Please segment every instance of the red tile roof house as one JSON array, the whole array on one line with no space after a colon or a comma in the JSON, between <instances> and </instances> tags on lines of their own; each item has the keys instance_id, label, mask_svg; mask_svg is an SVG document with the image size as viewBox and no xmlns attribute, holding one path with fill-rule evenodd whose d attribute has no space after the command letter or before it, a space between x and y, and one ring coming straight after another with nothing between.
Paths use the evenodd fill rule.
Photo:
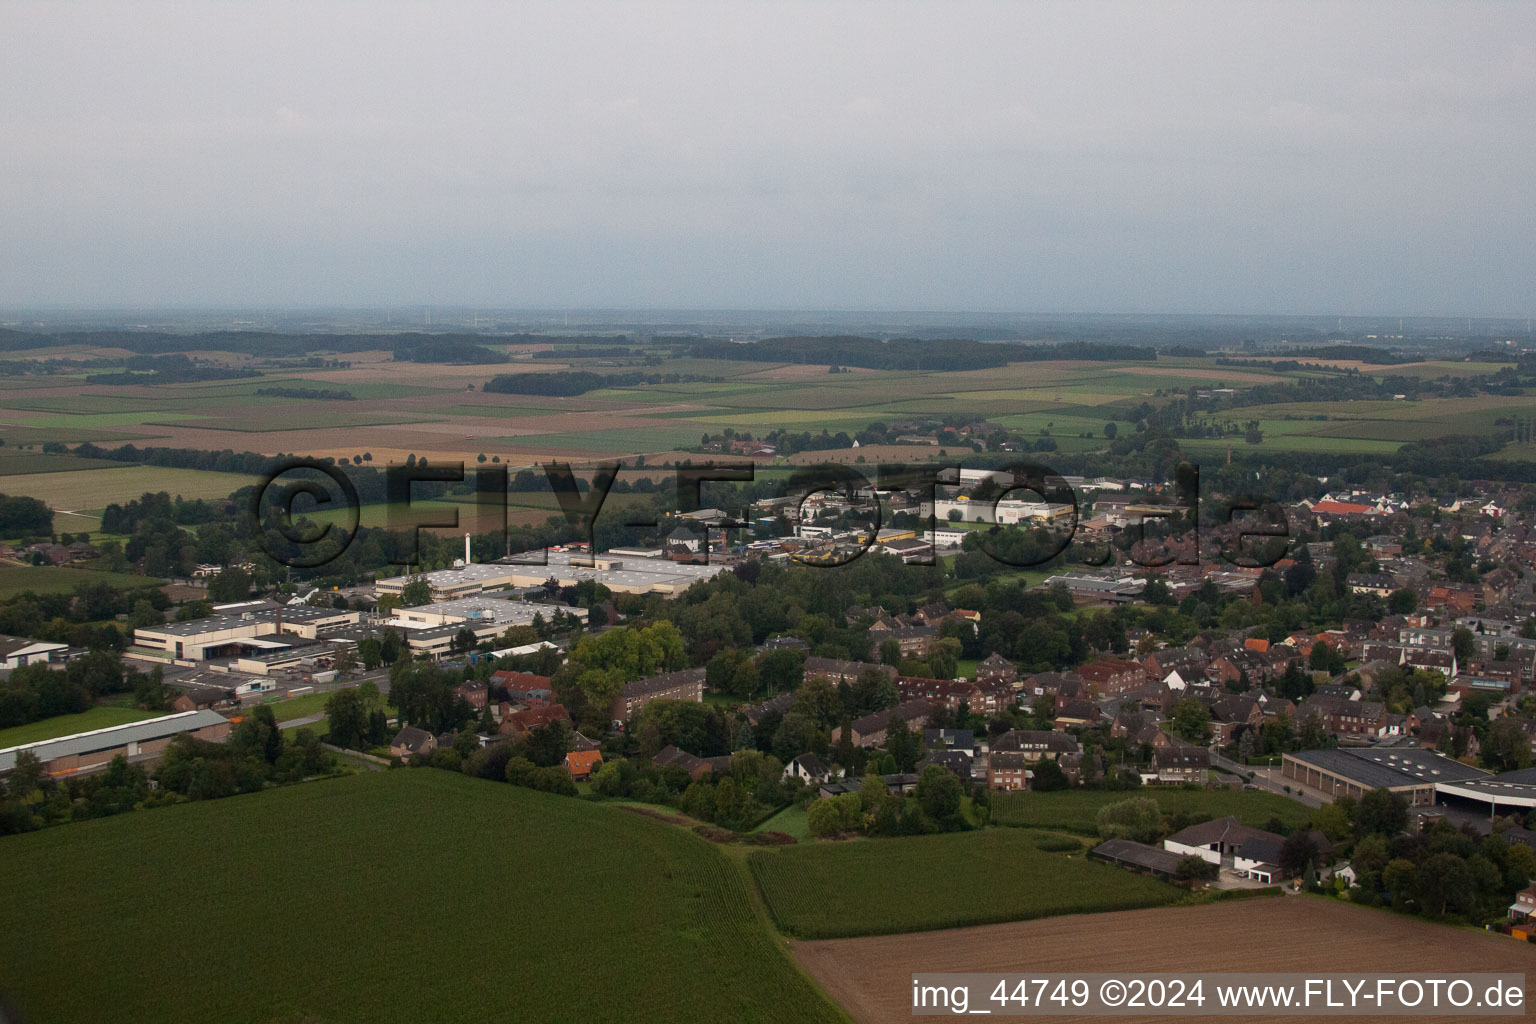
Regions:
<instances>
[{"instance_id":1,"label":"red tile roof house","mask_svg":"<svg viewBox=\"0 0 1536 1024\"><path fill-rule=\"evenodd\" d=\"M945 707L952 712L956 712L962 702L970 702L977 694L975 684L966 681L939 679L927 677L905 676L897 681L897 693L902 700L922 699ZM972 712L981 710L972 706Z\"/></svg>"},{"instance_id":2,"label":"red tile roof house","mask_svg":"<svg viewBox=\"0 0 1536 1024\"><path fill-rule=\"evenodd\" d=\"M1080 666L1076 671L1091 691L1100 696L1118 696L1139 689L1148 679L1146 670L1140 663L1125 659L1103 659Z\"/></svg>"},{"instance_id":3,"label":"red tile roof house","mask_svg":"<svg viewBox=\"0 0 1536 1024\"><path fill-rule=\"evenodd\" d=\"M492 686L505 692L510 702L525 704L531 707L546 706L554 702L551 677L503 669L492 673L490 679Z\"/></svg>"},{"instance_id":4,"label":"red tile roof house","mask_svg":"<svg viewBox=\"0 0 1536 1024\"><path fill-rule=\"evenodd\" d=\"M532 708L511 712L505 715L498 729L498 733L515 737L520 737L535 729L547 726L558 721L571 722L570 716L563 705L556 704L545 707Z\"/></svg>"},{"instance_id":5,"label":"red tile roof house","mask_svg":"<svg viewBox=\"0 0 1536 1024\"><path fill-rule=\"evenodd\" d=\"M602 757L599 750L574 750L567 753L565 759L565 765L573 780L581 781L589 778L602 763Z\"/></svg>"}]
</instances>

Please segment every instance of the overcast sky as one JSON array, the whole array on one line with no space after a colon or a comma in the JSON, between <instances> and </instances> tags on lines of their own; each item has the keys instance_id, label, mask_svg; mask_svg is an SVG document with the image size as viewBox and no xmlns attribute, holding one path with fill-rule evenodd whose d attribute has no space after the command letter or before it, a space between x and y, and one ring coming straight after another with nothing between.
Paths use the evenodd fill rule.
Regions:
<instances>
[{"instance_id":1,"label":"overcast sky","mask_svg":"<svg viewBox=\"0 0 1536 1024\"><path fill-rule=\"evenodd\" d=\"M1453 3L961 3L492 3L72 3L4 1L0 19L0 304L632 306L1036 311L1507 315L1536 314L1536 3Z\"/></svg>"}]
</instances>

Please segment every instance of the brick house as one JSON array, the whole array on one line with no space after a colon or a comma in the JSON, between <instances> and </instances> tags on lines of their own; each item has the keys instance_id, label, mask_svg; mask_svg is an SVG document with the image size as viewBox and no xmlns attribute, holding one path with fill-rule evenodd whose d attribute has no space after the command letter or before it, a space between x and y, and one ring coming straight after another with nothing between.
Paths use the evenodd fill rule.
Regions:
<instances>
[{"instance_id":1,"label":"brick house","mask_svg":"<svg viewBox=\"0 0 1536 1024\"><path fill-rule=\"evenodd\" d=\"M1103 659L1079 666L1077 673L1092 692L1102 696L1117 696L1136 690L1147 681L1147 670L1138 662L1127 659Z\"/></svg>"},{"instance_id":2,"label":"brick house","mask_svg":"<svg viewBox=\"0 0 1536 1024\"><path fill-rule=\"evenodd\" d=\"M1022 752L994 752L989 756L987 772L987 784L990 789L1009 791L1027 790L1032 776L1031 763Z\"/></svg>"}]
</instances>

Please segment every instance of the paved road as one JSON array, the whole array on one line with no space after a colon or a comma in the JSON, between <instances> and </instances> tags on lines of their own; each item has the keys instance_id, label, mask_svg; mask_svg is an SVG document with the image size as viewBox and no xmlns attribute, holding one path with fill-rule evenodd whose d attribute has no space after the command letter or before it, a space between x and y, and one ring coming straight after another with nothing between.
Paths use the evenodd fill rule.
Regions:
<instances>
[{"instance_id":1,"label":"paved road","mask_svg":"<svg viewBox=\"0 0 1536 1024\"><path fill-rule=\"evenodd\" d=\"M1291 781L1284 778L1278 765L1272 767L1264 766L1245 766L1218 754L1212 754L1212 765L1227 771L1252 776L1252 782L1263 789L1296 801L1310 807L1320 807L1324 802L1317 797L1299 790ZM1290 786L1291 792L1286 792L1286 786Z\"/></svg>"}]
</instances>

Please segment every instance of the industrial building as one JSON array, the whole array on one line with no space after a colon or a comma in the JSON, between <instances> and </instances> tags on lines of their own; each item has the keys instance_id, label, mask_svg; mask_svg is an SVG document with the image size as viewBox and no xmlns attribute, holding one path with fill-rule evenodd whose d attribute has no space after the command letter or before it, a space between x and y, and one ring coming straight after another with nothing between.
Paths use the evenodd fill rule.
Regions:
<instances>
[{"instance_id":1,"label":"industrial building","mask_svg":"<svg viewBox=\"0 0 1536 1024\"><path fill-rule=\"evenodd\" d=\"M564 588L588 579L602 584L614 593L675 595L727 569L725 565L680 563L664 558L616 556L612 553L592 555L559 551L529 552L493 563L471 563L421 574L437 599L450 600L469 598L491 591L543 586L551 578ZM375 587L378 594L400 594L413 577L402 576L379 580Z\"/></svg>"},{"instance_id":2,"label":"industrial building","mask_svg":"<svg viewBox=\"0 0 1536 1024\"><path fill-rule=\"evenodd\" d=\"M1344 748L1303 751L1284 755L1282 769L1285 778L1335 797L1348 796L1358 799L1372 789L1384 788L1402 795L1413 805L1432 805L1445 785L1462 786L1492 777L1488 772L1462 763L1435 751L1406 747Z\"/></svg>"},{"instance_id":3,"label":"industrial building","mask_svg":"<svg viewBox=\"0 0 1536 1024\"><path fill-rule=\"evenodd\" d=\"M121 756L134 763L158 759L175 736L188 732L199 739L220 742L227 738L231 728L230 720L210 710L193 710L133 723L95 730L0 750L0 774L14 769L19 753L30 752L39 758L48 774L56 777L86 774L105 769L115 757Z\"/></svg>"},{"instance_id":4,"label":"industrial building","mask_svg":"<svg viewBox=\"0 0 1536 1024\"><path fill-rule=\"evenodd\" d=\"M358 621L363 616L359 612L329 608L290 606L270 611L208 616L201 619L135 628L134 645L147 651L162 652L174 661L188 663L224 657L236 657L286 649L292 645L286 636L314 641L322 629Z\"/></svg>"}]
</instances>

